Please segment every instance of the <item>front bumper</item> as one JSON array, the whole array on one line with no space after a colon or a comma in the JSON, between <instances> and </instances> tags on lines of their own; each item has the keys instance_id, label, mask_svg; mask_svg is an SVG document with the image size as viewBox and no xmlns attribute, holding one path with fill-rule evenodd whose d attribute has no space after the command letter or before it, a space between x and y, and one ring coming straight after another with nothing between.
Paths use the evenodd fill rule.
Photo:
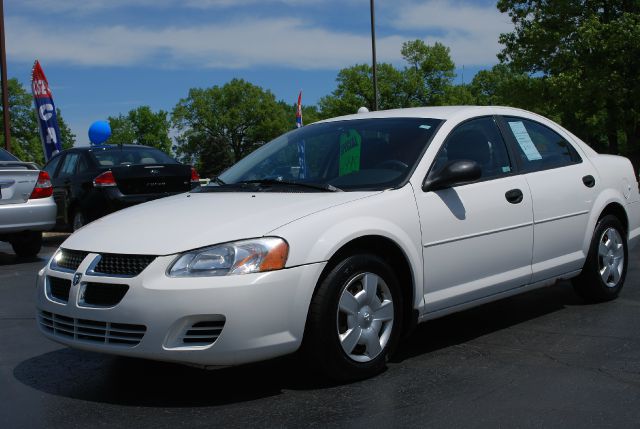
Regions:
<instances>
[{"instance_id":1,"label":"front bumper","mask_svg":"<svg viewBox=\"0 0 640 429\"><path fill-rule=\"evenodd\" d=\"M159 256L139 275L132 278L110 277L86 274L97 254L88 254L75 273L52 270L48 265L40 271L37 282L38 324L44 335L53 340L72 347L87 350L202 366L227 366L262 360L291 353L298 349L301 343L309 305L315 285L326 263L318 263L264 273L218 277L186 278L170 278L164 272L175 256ZM99 307L83 305L82 289L90 282L128 285L129 289L119 303L112 307ZM185 334L195 325L213 321L224 321L224 327L212 344L193 344L184 342ZM84 273L81 282L71 287L67 303L51 296L49 276L71 281L76 273ZM129 326L145 327L139 343L133 344L127 339L126 344L110 341L120 335L131 335ZM54 323L60 330L52 329Z\"/></svg>"},{"instance_id":2,"label":"front bumper","mask_svg":"<svg viewBox=\"0 0 640 429\"><path fill-rule=\"evenodd\" d=\"M30 199L23 203L9 204L0 205L0 234L10 233L24 231L44 231L52 229L55 224L57 208L53 197L37 199Z\"/></svg>"}]
</instances>

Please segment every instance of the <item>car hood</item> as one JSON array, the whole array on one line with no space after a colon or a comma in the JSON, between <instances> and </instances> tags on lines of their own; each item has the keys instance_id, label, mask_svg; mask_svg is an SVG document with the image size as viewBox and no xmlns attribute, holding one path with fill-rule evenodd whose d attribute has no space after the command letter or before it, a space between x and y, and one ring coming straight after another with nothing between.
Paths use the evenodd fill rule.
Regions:
<instances>
[{"instance_id":1,"label":"car hood","mask_svg":"<svg viewBox=\"0 0 640 429\"><path fill-rule=\"evenodd\" d=\"M105 253L167 255L224 242L263 236L283 225L317 212L376 194L376 192L294 193L243 193L211 192L182 194L157 200L122 210L92 222L71 235L61 246L68 249Z\"/></svg>"}]
</instances>

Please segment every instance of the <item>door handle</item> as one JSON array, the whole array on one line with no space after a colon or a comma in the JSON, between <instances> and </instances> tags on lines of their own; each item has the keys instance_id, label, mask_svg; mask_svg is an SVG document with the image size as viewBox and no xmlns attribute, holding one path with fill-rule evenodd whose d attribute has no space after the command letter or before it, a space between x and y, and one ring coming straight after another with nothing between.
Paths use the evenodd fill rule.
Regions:
<instances>
[{"instance_id":1,"label":"door handle","mask_svg":"<svg viewBox=\"0 0 640 429\"><path fill-rule=\"evenodd\" d=\"M591 175L587 175L582 178L584 185L590 188L594 187L595 185L595 178Z\"/></svg>"},{"instance_id":2,"label":"door handle","mask_svg":"<svg viewBox=\"0 0 640 429\"><path fill-rule=\"evenodd\" d=\"M522 202L523 198L523 194L521 190L519 189L513 189L511 190L510 190L505 193L505 197L509 203L516 204Z\"/></svg>"}]
</instances>

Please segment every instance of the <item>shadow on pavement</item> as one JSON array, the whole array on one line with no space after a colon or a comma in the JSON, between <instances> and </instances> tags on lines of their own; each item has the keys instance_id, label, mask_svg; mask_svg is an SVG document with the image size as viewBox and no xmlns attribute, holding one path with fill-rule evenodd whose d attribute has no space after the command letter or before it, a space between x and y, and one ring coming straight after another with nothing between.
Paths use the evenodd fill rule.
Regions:
<instances>
[{"instance_id":1,"label":"shadow on pavement","mask_svg":"<svg viewBox=\"0 0 640 429\"><path fill-rule=\"evenodd\" d=\"M539 289L490 303L474 308L420 324L410 336L402 342L391 360L396 362L444 348L464 343L476 338L514 326L522 323L563 309L568 306L585 305L583 301L575 294L569 281L563 281L553 286Z\"/></svg>"},{"instance_id":2,"label":"shadow on pavement","mask_svg":"<svg viewBox=\"0 0 640 429\"><path fill-rule=\"evenodd\" d=\"M14 370L14 377L24 384L49 394L90 401L133 406L184 407L214 406L249 401L281 394L283 390L306 390L327 388L335 385L312 372L298 356L290 356L261 363L208 371L180 365L111 356L65 348L23 361ZM422 324L402 343L393 360L397 362L466 342L478 337L561 310L568 306L583 304L565 281L553 287L537 290Z\"/></svg>"}]
</instances>

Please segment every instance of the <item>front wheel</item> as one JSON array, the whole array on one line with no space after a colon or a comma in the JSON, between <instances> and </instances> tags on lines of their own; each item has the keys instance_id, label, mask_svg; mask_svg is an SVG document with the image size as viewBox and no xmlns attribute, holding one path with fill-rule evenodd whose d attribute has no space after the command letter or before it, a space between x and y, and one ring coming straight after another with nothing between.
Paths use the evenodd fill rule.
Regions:
<instances>
[{"instance_id":1,"label":"front wheel","mask_svg":"<svg viewBox=\"0 0 640 429\"><path fill-rule=\"evenodd\" d=\"M309 359L328 376L334 380L345 381L367 378L383 370L389 353L398 341L401 329L402 313L402 296L397 278L390 266L384 260L374 255L360 254L347 257L333 268L319 286L311 303L304 343Z\"/></svg>"},{"instance_id":2,"label":"front wheel","mask_svg":"<svg viewBox=\"0 0 640 429\"><path fill-rule=\"evenodd\" d=\"M574 288L579 295L589 302L601 302L616 299L625 283L628 261L628 253L626 236L623 226L615 216L607 215L597 223L587 259L583 268L581 275L573 280Z\"/></svg>"}]
</instances>

